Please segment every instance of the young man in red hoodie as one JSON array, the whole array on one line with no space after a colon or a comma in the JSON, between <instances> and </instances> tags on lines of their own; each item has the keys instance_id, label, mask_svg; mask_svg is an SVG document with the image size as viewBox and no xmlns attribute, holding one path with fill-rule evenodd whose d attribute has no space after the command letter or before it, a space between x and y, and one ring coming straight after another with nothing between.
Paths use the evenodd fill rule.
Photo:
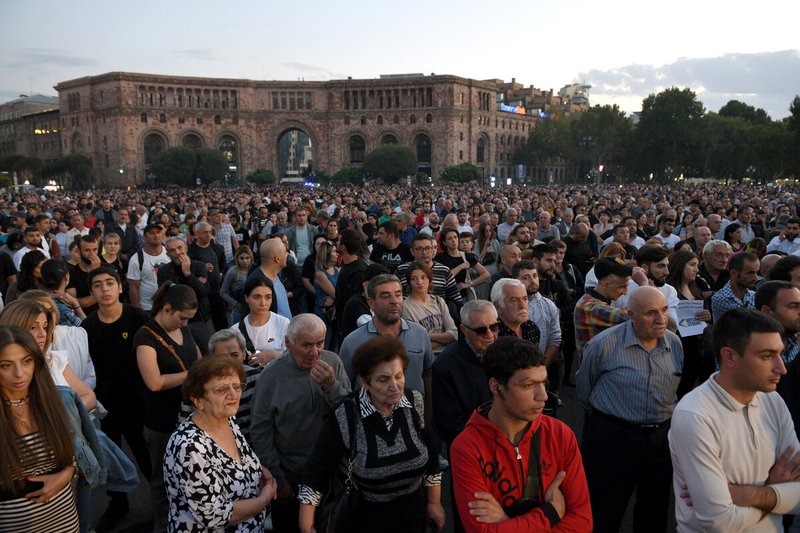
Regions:
<instances>
[{"instance_id":1,"label":"young man in red hoodie","mask_svg":"<svg viewBox=\"0 0 800 533\"><path fill-rule=\"evenodd\" d=\"M535 531L592 532L592 517L589 495L581 457L574 433L563 423L542 413L547 397L546 385L547 373L544 357L535 345L517 337L505 337L499 339L486 350L483 362L493 400L481 406L472 415L466 427L453 443L450 456L457 509L466 532L512 532Z\"/></svg>"}]
</instances>

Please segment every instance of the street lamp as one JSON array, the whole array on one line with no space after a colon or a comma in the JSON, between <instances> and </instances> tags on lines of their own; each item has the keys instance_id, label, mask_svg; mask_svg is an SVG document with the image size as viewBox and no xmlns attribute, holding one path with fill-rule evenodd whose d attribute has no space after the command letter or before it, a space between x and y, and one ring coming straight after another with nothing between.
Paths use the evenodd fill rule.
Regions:
<instances>
[{"instance_id":1,"label":"street lamp","mask_svg":"<svg viewBox=\"0 0 800 533\"><path fill-rule=\"evenodd\" d=\"M665 168L664 173L665 177L665 181L669 180L673 172L673 168L670 166L669 166Z\"/></svg>"},{"instance_id":2,"label":"street lamp","mask_svg":"<svg viewBox=\"0 0 800 533\"><path fill-rule=\"evenodd\" d=\"M746 172L746 177L751 177L755 178L756 168L755 166L751 165L747 167Z\"/></svg>"}]
</instances>

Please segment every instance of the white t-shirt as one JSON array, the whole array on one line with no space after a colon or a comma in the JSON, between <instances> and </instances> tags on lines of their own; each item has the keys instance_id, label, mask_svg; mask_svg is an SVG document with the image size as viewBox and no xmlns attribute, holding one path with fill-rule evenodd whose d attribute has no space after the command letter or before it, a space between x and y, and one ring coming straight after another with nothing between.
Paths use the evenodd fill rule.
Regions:
<instances>
[{"instance_id":1,"label":"white t-shirt","mask_svg":"<svg viewBox=\"0 0 800 533\"><path fill-rule=\"evenodd\" d=\"M246 331L256 350L259 351L267 349L281 351L285 351L285 338L289 323L288 319L280 315L276 312L271 312L270 317L266 324L258 327L251 325L249 315L243 319ZM239 322L231 326L234 331L239 331Z\"/></svg>"},{"instance_id":2,"label":"white t-shirt","mask_svg":"<svg viewBox=\"0 0 800 533\"><path fill-rule=\"evenodd\" d=\"M166 248L162 246L161 254L154 256L142 250L144 260L140 271L138 254L134 254L130 259L128 267L127 280L137 280L140 282L139 289L139 302L142 309L149 312L152 308L152 299L158 289L157 278L157 271L160 266L170 261L166 251Z\"/></svg>"},{"instance_id":3,"label":"white t-shirt","mask_svg":"<svg viewBox=\"0 0 800 533\"><path fill-rule=\"evenodd\" d=\"M26 246L24 246L13 254L13 262L16 269L20 270L22 258L29 252L34 250L32 250ZM42 252L48 260L50 258L49 251L39 248L36 249Z\"/></svg>"},{"instance_id":4,"label":"white t-shirt","mask_svg":"<svg viewBox=\"0 0 800 533\"><path fill-rule=\"evenodd\" d=\"M49 352L50 360L49 370L56 386L63 386L70 387L64 376L64 371L68 365L68 354L64 351L52 350Z\"/></svg>"}]
</instances>

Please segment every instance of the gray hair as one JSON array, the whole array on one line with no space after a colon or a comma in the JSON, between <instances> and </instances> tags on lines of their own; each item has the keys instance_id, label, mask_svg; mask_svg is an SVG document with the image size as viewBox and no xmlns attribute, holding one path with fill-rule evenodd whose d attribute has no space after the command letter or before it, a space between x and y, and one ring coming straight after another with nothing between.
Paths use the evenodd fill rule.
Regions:
<instances>
[{"instance_id":1,"label":"gray hair","mask_svg":"<svg viewBox=\"0 0 800 533\"><path fill-rule=\"evenodd\" d=\"M512 207L510 207L505 211L504 216L515 215L515 216L519 214L518 213L516 209Z\"/></svg>"},{"instance_id":2,"label":"gray hair","mask_svg":"<svg viewBox=\"0 0 800 533\"><path fill-rule=\"evenodd\" d=\"M725 247L728 252L733 252L731 245L727 242L719 239L715 239L708 242L704 247L702 252L704 255L713 253L717 247Z\"/></svg>"},{"instance_id":3,"label":"gray hair","mask_svg":"<svg viewBox=\"0 0 800 533\"><path fill-rule=\"evenodd\" d=\"M375 299L377 292L377 287L384 284L389 283L396 282L402 286L402 284L397 276L388 273L386 274L380 274L372 278L369 282L367 288L367 295L371 298Z\"/></svg>"},{"instance_id":4,"label":"gray hair","mask_svg":"<svg viewBox=\"0 0 800 533\"><path fill-rule=\"evenodd\" d=\"M210 338L208 344L209 353L213 354L215 352L218 343L227 341L231 339L236 339L238 343L239 347L243 354L246 352L246 342L244 337L240 331L233 329L223 329L213 334Z\"/></svg>"},{"instance_id":5,"label":"gray hair","mask_svg":"<svg viewBox=\"0 0 800 533\"><path fill-rule=\"evenodd\" d=\"M471 324L471 314L483 313L491 311L494 315L496 319L497 315L497 311L492 302L485 300L471 300L462 307L460 311L460 319L463 324Z\"/></svg>"},{"instance_id":6,"label":"gray hair","mask_svg":"<svg viewBox=\"0 0 800 533\"><path fill-rule=\"evenodd\" d=\"M164 247L166 248L170 243L177 241L181 242L184 246L185 247L186 247L186 243L185 239L181 236L174 236L167 238L164 243Z\"/></svg>"},{"instance_id":7,"label":"gray hair","mask_svg":"<svg viewBox=\"0 0 800 533\"><path fill-rule=\"evenodd\" d=\"M203 221L196 223L193 228L193 233L195 234L200 231L204 230L207 227L212 227L210 226L212 225L207 222Z\"/></svg>"},{"instance_id":8,"label":"gray hair","mask_svg":"<svg viewBox=\"0 0 800 533\"><path fill-rule=\"evenodd\" d=\"M302 333L315 333L321 331L326 331L325 323L317 315L310 313L302 313L292 318L287 328L286 337L289 341L294 343L299 335Z\"/></svg>"},{"instance_id":9,"label":"gray hair","mask_svg":"<svg viewBox=\"0 0 800 533\"><path fill-rule=\"evenodd\" d=\"M519 280L511 278L503 278L497 281L496 281L492 288L491 293L491 301L494 305L498 303L504 298L503 292L505 288L511 286L520 287L525 289L525 285Z\"/></svg>"}]
</instances>

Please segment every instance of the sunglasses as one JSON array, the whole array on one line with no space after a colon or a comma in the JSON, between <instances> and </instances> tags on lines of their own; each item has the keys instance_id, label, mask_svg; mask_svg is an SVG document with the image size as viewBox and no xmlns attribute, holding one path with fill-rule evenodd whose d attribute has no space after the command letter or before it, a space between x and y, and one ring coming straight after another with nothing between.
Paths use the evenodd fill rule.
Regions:
<instances>
[{"instance_id":1,"label":"sunglasses","mask_svg":"<svg viewBox=\"0 0 800 533\"><path fill-rule=\"evenodd\" d=\"M463 326L473 332L480 336L485 336L490 329L493 333L497 333L499 330L499 323L495 323L488 326L482 326L475 328L466 325L462 323Z\"/></svg>"}]
</instances>

